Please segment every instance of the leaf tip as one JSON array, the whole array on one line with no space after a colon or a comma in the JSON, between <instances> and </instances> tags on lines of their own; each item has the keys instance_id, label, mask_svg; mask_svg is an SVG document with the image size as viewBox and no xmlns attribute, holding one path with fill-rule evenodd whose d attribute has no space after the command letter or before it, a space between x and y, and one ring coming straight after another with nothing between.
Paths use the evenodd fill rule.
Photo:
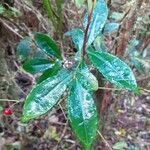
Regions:
<instances>
[{"instance_id":1,"label":"leaf tip","mask_svg":"<svg viewBox=\"0 0 150 150\"><path fill-rule=\"evenodd\" d=\"M140 95L141 93L140 87L137 86L134 91L135 94Z\"/></svg>"},{"instance_id":2,"label":"leaf tip","mask_svg":"<svg viewBox=\"0 0 150 150\"><path fill-rule=\"evenodd\" d=\"M30 118L24 115L21 117L21 122L24 123L25 123L29 122Z\"/></svg>"}]
</instances>

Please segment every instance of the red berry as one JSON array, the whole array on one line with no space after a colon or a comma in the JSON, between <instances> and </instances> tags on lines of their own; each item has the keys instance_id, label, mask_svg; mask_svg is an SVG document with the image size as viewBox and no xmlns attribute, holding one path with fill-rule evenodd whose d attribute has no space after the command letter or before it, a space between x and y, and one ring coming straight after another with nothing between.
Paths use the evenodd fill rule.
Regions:
<instances>
[{"instance_id":1,"label":"red berry","mask_svg":"<svg viewBox=\"0 0 150 150\"><path fill-rule=\"evenodd\" d=\"M13 110L10 108L5 108L3 112L4 115L9 116L13 114Z\"/></svg>"}]
</instances>

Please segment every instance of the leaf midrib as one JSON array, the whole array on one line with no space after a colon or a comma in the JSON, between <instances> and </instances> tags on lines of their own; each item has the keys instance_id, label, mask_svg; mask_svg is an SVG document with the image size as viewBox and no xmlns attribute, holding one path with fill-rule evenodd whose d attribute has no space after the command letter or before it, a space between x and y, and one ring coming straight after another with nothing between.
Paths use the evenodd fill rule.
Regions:
<instances>
[{"instance_id":1,"label":"leaf midrib","mask_svg":"<svg viewBox=\"0 0 150 150\"><path fill-rule=\"evenodd\" d=\"M100 59L109 67L118 75L119 75L117 71L113 68L112 69L112 65L108 65L107 62L106 64L103 58L102 60L102 58L99 53L98 53L100 57L100 58L95 54L94 54L90 52L90 54L94 56L98 59ZM129 83L124 79L121 75L121 79L127 83ZM108 63L110 64L112 63ZM102 74L103 74L103 73L102 72ZM105 75L104 74L104 76L105 76ZM119 80L118 79L118 81L119 81ZM129 79L129 81L130 81L130 80Z\"/></svg>"},{"instance_id":2,"label":"leaf midrib","mask_svg":"<svg viewBox=\"0 0 150 150\"><path fill-rule=\"evenodd\" d=\"M82 117L84 121L83 126L84 126L84 130L86 137L86 145L88 141L88 136L86 130L87 130L85 122L85 118L84 113L82 113ZM83 106L82 103L81 98L82 100L82 95L80 94L79 95L80 99L79 97L80 100L79 100L82 112L84 112L84 108L81 106ZM76 83L77 85L77 92L80 93L81 93L81 92L79 89L79 84L81 83ZM80 86L83 88L81 85ZM78 80L77 79L77 81L78 81ZM82 92L83 93L83 90Z\"/></svg>"}]
</instances>

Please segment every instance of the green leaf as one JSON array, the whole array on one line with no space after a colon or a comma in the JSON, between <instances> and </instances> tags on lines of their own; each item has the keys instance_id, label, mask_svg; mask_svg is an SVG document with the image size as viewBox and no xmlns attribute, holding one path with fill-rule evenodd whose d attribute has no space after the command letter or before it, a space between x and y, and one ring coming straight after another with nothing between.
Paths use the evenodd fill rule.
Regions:
<instances>
[{"instance_id":1,"label":"green leaf","mask_svg":"<svg viewBox=\"0 0 150 150\"><path fill-rule=\"evenodd\" d=\"M107 19L108 14L108 10L107 5L105 1L106 0L97 0L97 2L92 14L92 18L90 24L88 32L88 35L87 46L90 46L98 35L100 34L104 26ZM87 13L84 20L84 27L86 28L88 20L88 19L87 15L88 17Z\"/></svg>"},{"instance_id":2,"label":"green leaf","mask_svg":"<svg viewBox=\"0 0 150 150\"><path fill-rule=\"evenodd\" d=\"M29 37L25 37L25 38L21 40L17 46L17 56L21 59L19 60L23 60L27 59L27 58L30 54L30 53L32 50L32 39Z\"/></svg>"},{"instance_id":3,"label":"green leaf","mask_svg":"<svg viewBox=\"0 0 150 150\"><path fill-rule=\"evenodd\" d=\"M54 62L51 61L46 59L40 59L34 58L36 59L27 60L23 65L23 69L28 72L33 74L45 71L46 70L53 67L54 66Z\"/></svg>"},{"instance_id":4,"label":"green leaf","mask_svg":"<svg viewBox=\"0 0 150 150\"><path fill-rule=\"evenodd\" d=\"M23 113L22 122L26 122L30 120L31 119L37 118L40 116L45 114L46 113L55 106L55 105L59 100L65 91L67 87L67 86L70 82L71 78L71 74L70 71L63 69L60 71L59 71L57 75L48 78L39 84L37 85L31 90L26 99L25 102L23 109Z\"/></svg>"},{"instance_id":5,"label":"green leaf","mask_svg":"<svg viewBox=\"0 0 150 150\"><path fill-rule=\"evenodd\" d=\"M140 41L135 38L133 38L133 39L129 41L129 47L132 48L138 46L140 42L138 42Z\"/></svg>"},{"instance_id":6,"label":"green leaf","mask_svg":"<svg viewBox=\"0 0 150 150\"><path fill-rule=\"evenodd\" d=\"M139 73L144 74L144 65L137 60L136 57L131 57L131 62L139 72Z\"/></svg>"},{"instance_id":7,"label":"green leaf","mask_svg":"<svg viewBox=\"0 0 150 150\"><path fill-rule=\"evenodd\" d=\"M53 14L52 3L48 0L43 0L43 5L45 10L46 10L48 17L49 19L50 17L50 21L51 20L54 27L55 29L57 26L56 19L54 13Z\"/></svg>"},{"instance_id":8,"label":"green leaf","mask_svg":"<svg viewBox=\"0 0 150 150\"><path fill-rule=\"evenodd\" d=\"M115 143L115 145L113 147L114 150L124 150L128 147L126 142L124 141L119 142Z\"/></svg>"},{"instance_id":9,"label":"green leaf","mask_svg":"<svg viewBox=\"0 0 150 150\"><path fill-rule=\"evenodd\" d=\"M98 119L97 114L96 107L93 100L92 95L91 93L81 86L80 82L75 79L76 80L73 80L71 85L70 92L68 98L68 115L70 122L71 126L80 142L82 143L85 149L86 150L90 150L91 146L92 143L96 136L96 132L98 127Z\"/></svg>"},{"instance_id":10,"label":"green leaf","mask_svg":"<svg viewBox=\"0 0 150 150\"><path fill-rule=\"evenodd\" d=\"M88 56L91 62L103 75L107 80L116 85L119 87L128 89L138 93L138 89L137 85L136 80L132 71L127 64L126 64L121 60L117 57L113 55L103 51L95 51L91 48L89 48L88 51Z\"/></svg>"},{"instance_id":11,"label":"green leaf","mask_svg":"<svg viewBox=\"0 0 150 150\"><path fill-rule=\"evenodd\" d=\"M72 0L74 1L76 6L79 8L84 4L85 0Z\"/></svg>"},{"instance_id":12,"label":"green leaf","mask_svg":"<svg viewBox=\"0 0 150 150\"><path fill-rule=\"evenodd\" d=\"M5 12L5 8L0 4L0 14L3 14Z\"/></svg>"},{"instance_id":13,"label":"green leaf","mask_svg":"<svg viewBox=\"0 0 150 150\"><path fill-rule=\"evenodd\" d=\"M51 67L53 68L50 68L43 72L43 74L38 78L37 83L38 84L50 77L52 77L57 74L60 69L61 69L61 65L60 62L55 62L54 66Z\"/></svg>"},{"instance_id":14,"label":"green leaf","mask_svg":"<svg viewBox=\"0 0 150 150\"><path fill-rule=\"evenodd\" d=\"M63 11L62 13L63 9L62 11L63 7L63 0L57 0L55 1L56 5L57 9L56 8L58 17L57 20L57 27L56 25L58 32L57 33L61 34L61 38L63 35L63 30L62 32L63 26Z\"/></svg>"},{"instance_id":15,"label":"green leaf","mask_svg":"<svg viewBox=\"0 0 150 150\"><path fill-rule=\"evenodd\" d=\"M103 35L100 35L95 38L97 39L95 39L93 44L96 50L101 51L107 51L107 48L105 44L104 37Z\"/></svg>"},{"instance_id":16,"label":"green leaf","mask_svg":"<svg viewBox=\"0 0 150 150\"><path fill-rule=\"evenodd\" d=\"M85 63L82 62L81 65L80 65L78 70L76 74L76 77L81 84L86 90L90 91L94 91L98 90L98 82L96 78L89 70Z\"/></svg>"},{"instance_id":17,"label":"green leaf","mask_svg":"<svg viewBox=\"0 0 150 150\"><path fill-rule=\"evenodd\" d=\"M3 109L3 108L0 104L0 113Z\"/></svg>"},{"instance_id":18,"label":"green leaf","mask_svg":"<svg viewBox=\"0 0 150 150\"><path fill-rule=\"evenodd\" d=\"M114 20L118 21L122 20L125 15L124 13L117 12L113 12L110 17L110 19L116 19Z\"/></svg>"},{"instance_id":19,"label":"green leaf","mask_svg":"<svg viewBox=\"0 0 150 150\"><path fill-rule=\"evenodd\" d=\"M32 57L32 58L36 59L34 58L43 59L48 59L48 57L44 52L37 48L36 51L33 52Z\"/></svg>"},{"instance_id":20,"label":"green leaf","mask_svg":"<svg viewBox=\"0 0 150 150\"><path fill-rule=\"evenodd\" d=\"M127 150L140 150L140 148L134 145L129 145L127 148Z\"/></svg>"},{"instance_id":21,"label":"green leaf","mask_svg":"<svg viewBox=\"0 0 150 150\"><path fill-rule=\"evenodd\" d=\"M78 29L74 29L65 33L65 36L70 36L71 37L74 44L77 49L77 50L81 51L83 46L84 34L84 33L81 29L77 28Z\"/></svg>"},{"instance_id":22,"label":"green leaf","mask_svg":"<svg viewBox=\"0 0 150 150\"><path fill-rule=\"evenodd\" d=\"M118 30L119 26L119 23L107 23L104 27L104 31L102 32L106 33L110 33L115 31Z\"/></svg>"},{"instance_id":23,"label":"green leaf","mask_svg":"<svg viewBox=\"0 0 150 150\"><path fill-rule=\"evenodd\" d=\"M13 7L9 7L11 12L12 12L12 13L14 17L18 17L21 16L21 13L17 8Z\"/></svg>"},{"instance_id":24,"label":"green leaf","mask_svg":"<svg viewBox=\"0 0 150 150\"><path fill-rule=\"evenodd\" d=\"M61 59L61 54L60 50L57 45L53 40L53 39L48 36L48 35L41 33L35 33L34 36L35 41L38 47L49 55L49 56L59 58L57 59Z\"/></svg>"}]
</instances>

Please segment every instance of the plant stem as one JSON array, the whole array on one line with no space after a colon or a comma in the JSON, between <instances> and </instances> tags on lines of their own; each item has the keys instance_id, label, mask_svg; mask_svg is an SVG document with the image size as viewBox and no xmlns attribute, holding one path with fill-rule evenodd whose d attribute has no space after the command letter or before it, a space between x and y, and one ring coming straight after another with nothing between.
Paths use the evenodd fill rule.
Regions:
<instances>
[{"instance_id":1,"label":"plant stem","mask_svg":"<svg viewBox=\"0 0 150 150\"><path fill-rule=\"evenodd\" d=\"M82 54L81 53L83 60L86 53L86 47L88 32L89 28L91 21L90 23L92 16L94 5L94 1L92 1L93 3L92 4L92 8L88 16L88 20L87 25L84 32L84 39L83 43Z\"/></svg>"},{"instance_id":2,"label":"plant stem","mask_svg":"<svg viewBox=\"0 0 150 150\"><path fill-rule=\"evenodd\" d=\"M112 88L102 87L98 87L98 89L105 90L106 90L119 91L124 90L124 89Z\"/></svg>"},{"instance_id":3,"label":"plant stem","mask_svg":"<svg viewBox=\"0 0 150 150\"><path fill-rule=\"evenodd\" d=\"M48 16L51 20L55 30L57 31L57 30L56 27L57 29L57 24L55 19L56 19L53 13L53 8L52 10L51 2L48 1L50 0L43 0L44 8L46 9Z\"/></svg>"},{"instance_id":4,"label":"plant stem","mask_svg":"<svg viewBox=\"0 0 150 150\"><path fill-rule=\"evenodd\" d=\"M58 16L57 21L57 25L59 32L59 34L61 38L62 41L63 39L63 31L62 33L63 25L63 21L62 8L62 0L55 0L55 1L57 8L57 14Z\"/></svg>"},{"instance_id":5,"label":"plant stem","mask_svg":"<svg viewBox=\"0 0 150 150\"><path fill-rule=\"evenodd\" d=\"M15 100L5 99L0 99L0 102L7 102L5 101L10 102L21 102L19 100Z\"/></svg>"},{"instance_id":6,"label":"plant stem","mask_svg":"<svg viewBox=\"0 0 150 150\"><path fill-rule=\"evenodd\" d=\"M150 90L140 87L140 90L143 90L145 92L150 93Z\"/></svg>"},{"instance_id":7,"label":"plant stem","mask_svg":"<svg viewBox=\"0 0 150 150\"><path fill-rule=\"evenodd\" d=\"M101 134L99 130L97 130L98 133L107 146L109 150L113 150L110 145L106 140L102 134Z\"/></svg>"}]
</instances>

